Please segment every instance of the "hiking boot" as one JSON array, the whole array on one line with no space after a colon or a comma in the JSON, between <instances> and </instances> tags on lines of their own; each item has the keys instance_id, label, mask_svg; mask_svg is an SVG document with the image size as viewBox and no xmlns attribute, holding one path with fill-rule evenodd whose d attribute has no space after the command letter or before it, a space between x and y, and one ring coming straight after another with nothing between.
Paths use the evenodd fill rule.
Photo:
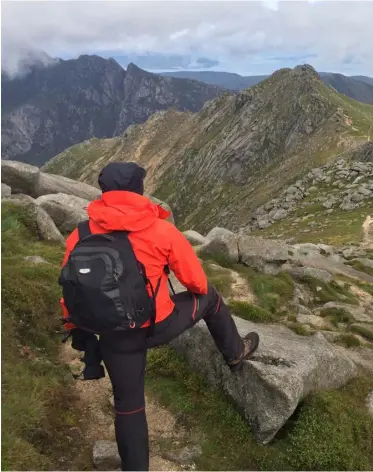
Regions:
<instances>
[{"instance_id":1,"label":"hiking boot","mask_svg":"<svg viewBox=\"0 0 373 472\"><path fill-rule=\"evenodd\" d=\"M242 354L236 359L227 363L231 370L234 371L240 366L243 361L251 357L259 346L259 335L255 332L250 332L243 338L244 348Z\"/></svg>"}]
</instances>

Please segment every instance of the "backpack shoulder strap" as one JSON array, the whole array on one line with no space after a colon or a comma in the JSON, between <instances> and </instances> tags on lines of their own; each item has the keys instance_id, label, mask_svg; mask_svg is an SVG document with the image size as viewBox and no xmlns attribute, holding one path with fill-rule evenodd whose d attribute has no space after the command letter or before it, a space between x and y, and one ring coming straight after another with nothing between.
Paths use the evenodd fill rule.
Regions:
<instances>
[{"instance_id":1,"label":"backpack shoulder strap","mask_svg":"<svg viewBox=\"0 0 373 472\"><path fill-rule=\"evenodd\" d=\"M111 231L109 234L119 239L124 240L128 239L129 232L127 231L121 230L117 230L119 231Z\"/></svg>"},{"instance_id":2,"label":"backpack shoulder strap","mask_svg":"<svg viewBox=\"0 0 373 472\"><path fill-rule=\"evenodd\" d=\"M90 228L88 219L87 221L80 222L78 225L79 241L81 241L92 234Z\"/></svg>"}]
</instances>

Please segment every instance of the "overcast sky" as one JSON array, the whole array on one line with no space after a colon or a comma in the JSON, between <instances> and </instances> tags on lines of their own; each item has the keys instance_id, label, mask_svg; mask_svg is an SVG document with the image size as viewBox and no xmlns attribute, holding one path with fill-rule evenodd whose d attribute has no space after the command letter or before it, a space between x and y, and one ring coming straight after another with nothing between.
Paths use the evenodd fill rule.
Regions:
<instances>
[{"instance_id":1,"label":"overcast sky","mask_svg":"<svg viewBox=\"0 0 373 472\"><path fill-rule=\"evenodd\" d=\"M201 57L211 60L211 64L218 63L214 68L249 75L270 73L281 67L292 67L300 63L310 63L319 71L341 72L350 75L360 74L373 76L373 1L287 1L264 0L255 2L250 1L228 2L204 1L153 1L111 2L107 1L39 2L2 1L2 66L13 73L17 68L17 63L26 49L31 47L44 51L49 55L66 58L75 57L83 53L96 53L105 57L155 53L170 55L176 54L189 57L191 64ZM180 67L185 68L185 62L180 61Z\"/></svg>"}]
</instances>

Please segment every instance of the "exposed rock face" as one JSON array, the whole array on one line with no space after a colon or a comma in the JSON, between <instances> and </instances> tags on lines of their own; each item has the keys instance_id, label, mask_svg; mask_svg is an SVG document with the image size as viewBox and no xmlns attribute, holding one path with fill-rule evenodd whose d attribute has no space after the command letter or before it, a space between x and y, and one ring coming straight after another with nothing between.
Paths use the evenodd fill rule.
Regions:
<instances>
[{"instance_id":1,"label":"exposed rock face","mask_svg":"<svg viewBox=\"0 0 373 472\"><path fill-rule=\"evenodd\" d=\"M27 164L19 162L6 160L1 160L1 177L2 181L13 189L13 193L23 193L31 196L35 198L45 195L63 193L91 200L98 198L101 193L97 188L65 177L48 174L41 172L37 167Z\"/></svg>"},{"instance_id":2,"label":"exposed rock face","mask_svg":"<svg viewBox=\"0 0 373 472\"><path fill-rule=\"evenodd\" d=\"M251 424L255 438L264 443L269 442L290 417L298 404L308 394L326 389L341 387L357 374L357 367L342 351L328 343L321 334L308 337L300 337L284 327L277 325L258 325L235 317L236 326L242 336L253 330L259 333L261 342L257 352L250 361L246 361L239 372L233 375L224 364L204 323L200 323L177 338L172 344L175 349L185 355L192 367L200 371L211 384L222 388L244 412L245 416Z\"/></svg>"},{"instance_id":3,"label":"exposed rock face","mask_svg":"<svg viewBox=\"0 0 373 472\"><path fill-rule=\"evenodd\" d=\"M325 270L312 268L312 267L295 267L289 264L285 264L282 266L282 270L291 274L293 278L303 280L308 277L312 277L327 283L331 281L333 278L332 274L331 274Z\"/></svg>"},{"instance_id":4,"label":"exposed rock face","mask_svg":"<svg viewBox=\"0 0 373 472\"><path fill-rule=\"evenodd\" d=\"M26 209L29 214L34 217L37 226L38 232L40 239L65 244L65 240L52 219L45 210L37 205L35 200L28 196L19 194L20 195L14 195L7 199L1 201L8 201L14 204L22 207Z\"/></svg>"},{"instance_id":5,"label":"exposed rock face","mask_svg":"<svg viewBox=\"0 0 373 472\"><path fill-rule=\"evenodd\" d=\"M312 169L307 175L286 189L281 195L256 209L250 218L248 228L251 230L268 228L272 224L287 217L298 208L302 207L313 206L319 203L326 209L333 211L338 208L345 211L355 210L370 201L373 207L373 162L363 162L349 161L345 159L339 159L338 161L330 165ZM316 185L330 185L330 190L328 195L321 197L317 189ZM355 149L354 155L358 158L358 153ZM302 201L307 198L306 203ZM371 148L373 153L373 144Z\"/></svg>"},{"instance_id":6,"label":"exposed rock face","mask_svg":"<svg viewBox=\"0 0 373 472\"><path fill-rule=\"evenodd\" d=\"M1 160L1 181L12 188L13 193L21 193L35 197L37 197L37 189L40 176L40 172L37 167L18 162Z\"/></svg>"},{"instance_id":7,"label":"exposed rock face","mask_svg":"<svg viewBox=\"0 0 373 472\"><path fill-rule=\"evenodd\" d=\"M77 59L57 62L46 68L35 68L23 77L11 80L4 77L2 81L2 148L3 158L20 160L40 165L63 150L72 145L93 137L110 137L122 134L129 125L143 122L154 112L172 107L181 110L199 111L206 100L212 99L223 90L217 87L194 81L160 76L146 72L130 63L126 71L112 59L104 59L100 57L84 55Z\"/></svg>"},{"instance_id":8,"label":"exposed rock face","mask_svg":"<svg viewBox=\"0 0 373 472\"><path fill-rule=\"evenodd\" d=\"M366 402L369 413L373 416L373 391L371 392L370 392L366 399Z\"/></svg>"},{"instance_id":9,"label":"exposed rock face","mask_svg":"<svg viewBox=\"0 0 373 472\"><path fill-rule=\"evenodd\" d=\"M234 262L238 262L239 255L238 248L238 236L232 232L223 228L219 228L217 227L210 231L206 236L207 242L202 246L201 250L205 252L205 253L222 255L228 259Z\"/></svg>"},{"instance_id":10,"label":"exposed rock face","mask_svg":"<svg viewBox=\"0 0 373 472\"><path fill-rule=\"evenodd\" d=\"M31 263L32 264L38 265L39 264L48 264L50 263L43 258L44 257L38 256L28 256L24 258L24 260Z\"/></svg>"},{"instance_id":11,"label":"exposed rock face","mask_svg":"<svg viewBox=\"0 0 373 472\"><path fill-rule=\"evenodd\" d=\"M37 167L15 161L1 160L2 172L2 183L5 187L12 186L14 197L21 193L33 201L33 197L37 198L36 202L44 211L40 211L41 225L45 219L45 211L50 215L62 232L68 232L73 230L80 221L87 219L86 209L90 201L99 198L101 191L96 187L64 177L45 173L40 171ZM152 196L147 196L155 203L162 206L170 212L169 221L174 223L172 211L168 205L160 200Z\"/></svg>"},{"instance_id":12,"label":"exposed rock face","mask_svg":"<svg viewBox=\"0 0 373 472\"><path fill-rule=\"evenodd\" d=\"M104 440L100 440L95 442L93 449L93 463L96 469L101 471L116 470L120 469L121 462L118 451L116 442Z\"/></svg>"},{"instance_id":13,"label":"exposed rock face","mask_svg":"<svg viewBox=\"0 0 373 472\"><path fill-rule=\"evenodd\" d=\"M184 468L195 470L195 462L194 464L195 459L202 455L202 449L200 445L189 445L175 451L170 451L165 453L165 457L179 464Z\"/></svg>"},{"instance_id":14,"label":"exposed rock face","mask_svg":"<svg viewBox=\"0 0 373 472\"><path fill-rule=\"evenodd\" d=\"M364 236L363 239L364 246L369 248L373 248L373 216L368 215L366 219L363 224L363 228L362 226Z\"/></svg>"},{"instance_id":15,"label":"exposed rock face","mask_svg":"<svg viewBox=\"0 0 373 472\"><path fill-rule=\"evenodd\" d=\"M290 247L283 243L276 241L270 241L263 238L245 236L241 236L238 240L238 254L240 262L268 274L279 274L281 267L289 258L290 254L289 255Z\"/></svg>"},{"instance_id":16,"label":"exposed rock face","mask_svg":"<svg viewBox=\"0 0 373 472\"><path fill-rule=\"evenodd\" d=\"M206 243L207 243L208 239L197 232L193 230L189 230L183 233L186 238L191 244L195 246L198 245L202 245Z\"/></svg>"},{"instance_id":17,"label":"exposed rock face","mask_svg":"<svg viewBox=\"0 0 373 472\"><path fill-rule=\"evenodd\" d=\"M98 198L101 194L100 190L84 183L53 175L40 172L40 176L37 190L38 196L47 195L57 193L63 193L92 201Z\"/></svg>"},{"instance_id":18,"label":"exposed rock face","mask_svg":"<svg viewBox=\"0 0 373 472\"><path fill-rule=\"evenodd\" d=\"M295 278L301 280L311 276L325 282L330 282L334 275L338 274L369 283L373 283L373 276L355 269L345 264L346 260L337 256L330 246L324 245L299 245L291 246L280 241L236 234L222 228L214 228L206 237L208 241L201 246L201 251L207 254L222 256L235 264L239 262L268 274L277 274L283 271L290 273ZM348 254L365 254L361 250L350 248Z\"/></svg>"},{"instance_id":19,"label":"exposed rock face","mask_svg":"<svg viewBox=\"0 0 373 472\"><path fill-rule=\"evenodd\" d=\"M355 321L373 323L373 306L370 311L368 311L361 307L353 306L345 303L329 302L322 307L322 309L329 309L333 308L342 310L348 313Z\"/></svg>"},{"instance_id":20,"label":"exposed rock face","mask_svg":"<svg viewBox=\"0 0 373 472\"><path fill-rule=\"evenodd\" d=\"M11 196L11 187L3 183L1 185L1 196L2 198L6 198Z\"/></svg>"},{"instance_id":21,"label":"exposed rock face","mask_svg":"<svg viewBox=\"0 0 373 472\"><path fill-rule=\"evenodd\" d=\"M290 247L285 244L280 242L256 237L244 236L240 236L222 228L214 228L206 237L208 241L201 248L202 251L208 254L223 255L231 261L236 263L240 262L244 264L257 269L266 273L276 274L280 272L282 265L286 263L290 257L289 251Z\"/></svg>"},{"instance_id":22,"label":"exposed rock face","mask_svg":"<svg viewBox=\"0 0 373 472\"><path fill-rule=\"evenodd\" d=\"M59 194L47 195L40 197L36 200L36 204L38 205L48 213L62 233L67 233L73 231L80 222L88 219L87 212L86 210L90 202L75 196L58 193Z\"/></svg>"}]
</instances>

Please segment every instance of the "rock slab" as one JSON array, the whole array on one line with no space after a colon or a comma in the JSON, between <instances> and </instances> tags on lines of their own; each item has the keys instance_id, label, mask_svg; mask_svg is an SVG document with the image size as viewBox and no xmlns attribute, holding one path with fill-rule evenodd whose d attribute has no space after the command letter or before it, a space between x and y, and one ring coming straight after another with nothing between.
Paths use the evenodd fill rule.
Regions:
<instances>
[{"instance_id":1,"label":"rock slab","mask_svg":"<svg viewBox=\"0 0 373 472\"><path fill-rule=\"evenodd\" d=\"M357 368L354 362L337 346L330 345L320 332L308 337L298 336L286 327L277 325L259 325L234 317L241 337L252 331L257 331L260 337L260 346L251 360L245 361L238 372L232 373L224 363L204 323L199 323L181 335L171 343L174 348L185 356L192 367L201 373L211 385L223 389L233 400L250 424L257 440L263 443L268 443L282 427L294 412L299 402L309 394L323 390L341 387L357 374Z\"/></svg>"},{"instance_id":2,"label":"rock slab","mask_svg":"<svg viewBox=\"0 0 373 472\"><path fill-rule=\"evenodd\" d=\"M99 197L101 193L100 190L90 185L61 176L41 172L38 167L19 162L7 160L1 160L1 171L2 169L1 181L12 188L13 193L22 193L37 198L44 195L62 193L75 196L86 199L90 201Z\"/></svg>"},{"instance_id":3,"label":"rock slab","mask_svg":"<svg viewBox=\"0 0 373 472\"><path fill-rule=\"evenodd\" d=\"M41 208L46 211L55 223L59 230L63 233L67 233L73 231L80 222L88 219L87 211L86 210L89 204L89 201L75 196L58 193L60 194L45 195L36 199L36 204Z\"/></svg>"},{"instance_id":4,"label":"rock slab","mask_svg":"<svg viewBox=\"0 0 373 472\"><path fill-rule=\"evenodd\" d=\"M61 233L58 229L53 220L45 210L37 205L35 200L31 196L20 194L12 195L10 198L3 200L22 207L26 209L27 213L33 218L35 219L39 237L41 240L45 240L58 243L65 244L65 240Z\"/></svg>"},{"instance_id":5,"label":"rock slab","mask_svg":"<svg viewBox=\"0 0 373 472\"><path fill-rule=\"evenodd\" d=\"M95 442L93 449L93 463L96 469L102 471L107 471L118 470L121 465L121 460L118 451L116 442L104 440L100 440Z\"/></svg>"},{"instance_id":6,"label":"rock slab","mask_svg":"<svg viewBox=\"0 0 373 472\"><path fill-rule=\"evenodd\" d=\"M3 183L1 183L1 198L7 198L11 196L11 187Z\"/></svg>"},{"instance_id":7,"label":"rock slab","mask_svg":"<svg viewBox=\"0 0 373 472\"><path fill-rule=\"evenodd\" d=\"M192 230L188 230L183 233L187 240L194 246L206 244L208 241L208 239L196 231Z\"/></svg>"}]
</instances>

